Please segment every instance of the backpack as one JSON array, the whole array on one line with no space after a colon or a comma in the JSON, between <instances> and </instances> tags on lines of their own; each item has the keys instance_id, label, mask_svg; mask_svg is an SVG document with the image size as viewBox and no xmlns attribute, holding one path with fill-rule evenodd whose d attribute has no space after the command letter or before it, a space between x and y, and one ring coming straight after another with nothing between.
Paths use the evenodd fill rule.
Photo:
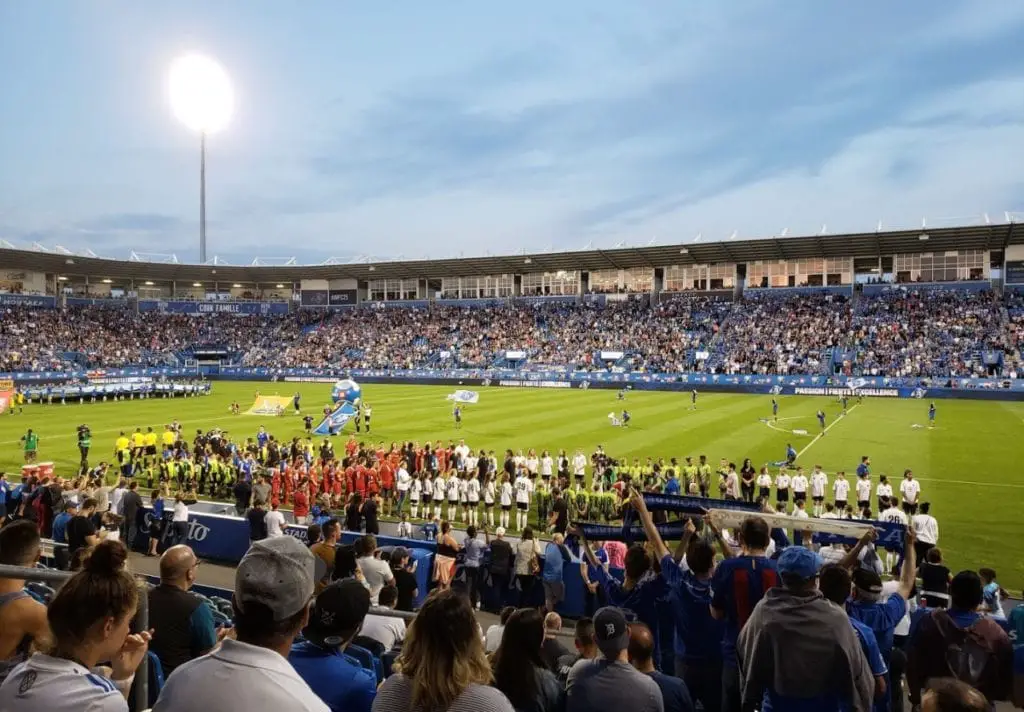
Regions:
<instances>
[{"instance_id":1,"label":"backpack","mask_svg":"<svg viewBox=\"0 0 1024 712\"><path fill-rule=\"evenodd\" d=\"M987 618L981 618L966 628L958 628L945 610L940 609L932 612L932 620L945 646L943 651L945 664L951 676L976 688L990 700L1008 699L1007 679L1001 668L999 643L1004 634L998 624Z\"/></svg>"}]
</instances>

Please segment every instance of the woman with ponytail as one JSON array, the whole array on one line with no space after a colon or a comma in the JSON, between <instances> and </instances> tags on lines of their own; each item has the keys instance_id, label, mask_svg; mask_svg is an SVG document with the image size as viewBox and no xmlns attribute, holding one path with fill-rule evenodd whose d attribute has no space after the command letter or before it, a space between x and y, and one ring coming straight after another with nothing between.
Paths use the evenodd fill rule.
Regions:
<instances>
[{"instance_id":1,"label":"woman with ponytail","mask_svg":"<svg viewBox=\"0 0 1024 712\"><path fill-rule=\"evenodd\" d=\"M58 712L128 712L127 697L134 678L134 672L147 652L151 633L131 634L129 627L135 614L139 593L138 585L124 567L128 552L120 541L105 541L93 548L84 559L82 568L63 584L48 607L47 616L54 643L46 653L37 652L12 672L0 688L0 708L6 712L35 711ZM95 672L101 665L110 667L110 677Z\"/></svg>"}]
</instances>

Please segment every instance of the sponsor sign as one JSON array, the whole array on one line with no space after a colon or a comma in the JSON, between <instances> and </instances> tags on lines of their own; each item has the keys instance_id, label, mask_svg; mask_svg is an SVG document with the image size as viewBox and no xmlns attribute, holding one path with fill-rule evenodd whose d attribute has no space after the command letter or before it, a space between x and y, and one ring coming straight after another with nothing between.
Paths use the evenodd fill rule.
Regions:
<instances>
[{"instance_id":1,"label":"sponsor sign","mask_svg":"<svg viewBox=\"0 0 1024 712\"><path fill-rule=\"evenodd\" d=\"M139 300L138 305L139 312L147 312L154 311L162 313L201 315L216 314L259 315L285 315L289 311L287 302L205 302L181 301Z\"/></svg>"}]
</instances>

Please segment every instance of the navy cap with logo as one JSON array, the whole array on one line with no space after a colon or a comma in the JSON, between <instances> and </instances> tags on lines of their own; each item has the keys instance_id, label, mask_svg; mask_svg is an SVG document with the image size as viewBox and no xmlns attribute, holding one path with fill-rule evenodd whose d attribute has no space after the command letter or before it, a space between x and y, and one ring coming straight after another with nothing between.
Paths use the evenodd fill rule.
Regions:
<instances>
[{"instance_id":1,"label":"navy cap with logo","mask_svg":"<svg viewBox=\"0 0 1024 712\"><path fill-rule=\"evenodd\" d=\"M629 646L629 634L628 623L624 614L619 608L609 606L598 609L593 619L595 639L598 647L607 658L615 658Z\"/></svg>"},{"instance_id":2,"label":"navy cap with logo","mask_svg":"<svg viewBox=\"0 0 1024 712\"><path fill-rule=\"evenodd\" d=\"M310 642L327 647L332 647L340 645L353 636L360 628L370 608L370 593L361 582L353 578L338 580L326 587L316 598L309 622L303 633Z\"/></svg>"}]
</instances>

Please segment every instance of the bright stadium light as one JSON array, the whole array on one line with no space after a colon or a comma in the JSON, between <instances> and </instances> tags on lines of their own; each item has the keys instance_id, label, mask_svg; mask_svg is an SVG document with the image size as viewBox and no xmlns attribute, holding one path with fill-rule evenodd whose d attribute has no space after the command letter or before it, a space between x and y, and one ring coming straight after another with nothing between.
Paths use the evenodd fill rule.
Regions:
<instances>
[{"instance_id":1,"label":"bright stadium light","mask_svg":"<svg viewBox=\"0 0 1024 712\"><path fill-rule=\"evenodd\" d=\"M199 132L201 137L200 184L200 263L206 263L205 154L206 136L221 130L228 124L234 109L234 95L227 73L216 61L198 54L190 54L175 60L171 65L169 77L169 91L172 110L176 117L189 129Z\"/></svg>"}]
</instances>

